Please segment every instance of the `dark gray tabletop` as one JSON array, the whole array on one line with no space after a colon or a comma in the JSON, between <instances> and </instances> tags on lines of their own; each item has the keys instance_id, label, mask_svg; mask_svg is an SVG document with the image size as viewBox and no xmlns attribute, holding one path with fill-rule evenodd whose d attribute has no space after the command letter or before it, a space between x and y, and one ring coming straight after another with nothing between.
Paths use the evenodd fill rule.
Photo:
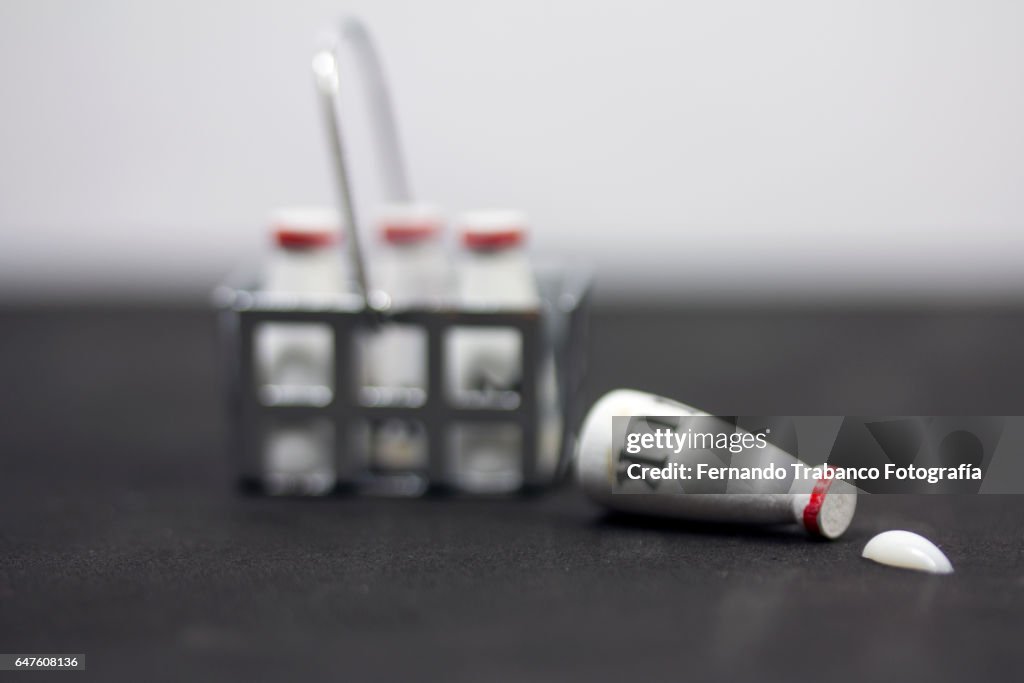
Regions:
<instances>
[{"instance_id":1,"label":"dark gray tabletop","mask_svg":"<svg viewBox=\"0 0 1024 683\"><path fill-rule=\"evenodd\" d=\"M58 674L99 680L272 679L321 680L802 680L1020 680L1024 657L1020 643L1024 621L1024 497L865 496L851 531L837 543L813 542L795 531L660 523L604 515L571 489L529 500L269 500L238 495L223 456L224 435L212 314L189 309L50 310L0 312L0 653L86 653L88 672ZM733 310L599 310L593 324L591 397L620 385L660 392L712 411L733 414L1024 414L1024 312L1014 311ZM953 576L937 577L888 569L858 558L868 537L890 527L917 530L941 545L957 568Z\"/></svg>"}]
</instances>

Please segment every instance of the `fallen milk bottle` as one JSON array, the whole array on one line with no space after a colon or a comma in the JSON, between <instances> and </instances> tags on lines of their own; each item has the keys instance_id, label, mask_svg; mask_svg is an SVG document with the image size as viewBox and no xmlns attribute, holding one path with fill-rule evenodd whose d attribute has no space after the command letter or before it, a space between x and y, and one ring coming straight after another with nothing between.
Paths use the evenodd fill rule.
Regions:
<instances>
[{"instance_id":1,"label":"fallen milk bottle","mask_svg":"<svg viewBox=\"0 0 1024 683\"><path fill-rule=\"evenodd\" d=\"M761 524L799 524L811 535L831 539L839 538L850 525L856 508L856 490L847 483L827 475L817 479L801 477L793 473L811 471L792 455L765 440L762 435L753 435L706 413L668 399L638 391L616 389L598 400L585 418L578 441L576 463L577 477L586 495L602 505L617 511L698 521ZM654 427L679 447L644 448L649 440L633 439L615 431L612 418L644 417L673 419L652 421L646 427ZM684 447L693 424L712 425L717 436L730 435L734 449ZM702 481L695 478L698 469L703 473L731 471L751 473L755 468L771 474L779 471L787 476L753 480L726 481L714 476ZM722 455L732 455L732 464L742 457L745 468L726 467ZM673 481L661 474L680 476ZM691 480L682 479L688 471Z\"/></svg>"}]
</instances>

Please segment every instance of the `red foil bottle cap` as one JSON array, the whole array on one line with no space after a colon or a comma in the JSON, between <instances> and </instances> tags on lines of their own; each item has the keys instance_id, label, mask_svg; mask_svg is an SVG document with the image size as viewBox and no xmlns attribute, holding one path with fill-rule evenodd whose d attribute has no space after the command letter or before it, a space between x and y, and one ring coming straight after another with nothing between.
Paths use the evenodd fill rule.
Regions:
<instances>
[{"instance_id":1,"label":"red foil bottle cap","mask_svg":"<svg viewBox=\"0 0 1024 683\"><path fill-rule=\"evenodd\" d=\"M381 211L377 222L381 237L384 241L390 244L412 244L436 237L441 231L444 221L440 210L431 205L423 204L398 204L384 207Z\"/></svg>"},{"instance_id":2,"label":"red foil bottle cap","mask_svg":"<svg viewBox=\"0 0 1024 683\"><path fill-rule=\"evenodd\" d=\"M284 248L295 249L307 249L325 247L339 242L341 237L341 220L337 211L329 207L289 207L275 211L271 219L271 224L276 244Z\"/></svg>"},{"instance_id":3,"label":"red foil bottle cap","mask_svg":"<svg viewBox=\"0 0 1024 683\"><path fill-rule=\"evenodd\" d=\"M460 221L463 243L471 250L495 250L521 245L525 240L528 221L524 213L512 210L487 210L470 212L463 215Z\"/></svg>"}]
</instances>

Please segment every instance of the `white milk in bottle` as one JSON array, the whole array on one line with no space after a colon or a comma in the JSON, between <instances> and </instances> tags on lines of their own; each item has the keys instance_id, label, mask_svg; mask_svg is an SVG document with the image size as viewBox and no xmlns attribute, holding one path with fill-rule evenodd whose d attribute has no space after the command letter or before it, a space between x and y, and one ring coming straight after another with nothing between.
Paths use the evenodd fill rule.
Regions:
<instances>
[{"instance_id":1,"label":"white milk in bottle","mask_svg":"<svg viewBox=\"0 0 1024 683\"><path fill-rule=\"evenodd\" d=\"M498 311L536 311L542 306L534 275L525 248L527 218L522 212L508 210L467 212L460 220L462 250L457 272L457 304L465 310ZM460 404L513 408L518 406L522 375L522 339L518 330L506 328L466 328L451 331L446 356L450 399ZM456 429L452 439L455 461L452 474L458 487L475 492L497 492L513 490L522 485L522 460L525 454L538 448L538 444L524 444L517 426L499 423L463 424ZM539 397L543 417L540 427L539 475L549 475L554 466L561 427L558 415L553 363L545 356L544 368L539 377Z\"/></svg>"},{"instance_id":2,"label":"white milk in bottle","mask_svg":"<svg viewBox=\"0 0 1024 683\"><path fill-rule=\"evenodd\" d=\"M439 208L424 204L399 204L385 207L380 213L377 222L378 241L371 267L373 297L395 312L411 308L436 309L452 298L451 267L442 243L444 221ZM382 404L416 406L424 402L427 390L427 338L424 330L412 325L388 323L367 332L362 339L363 359L363 402L373 405ZM372 471L381 474L426 470L428 457L425 428L417 422L393 419L372 425L370 454ZM399 487L401 491L414 489Z\"/></svg>"},{"instance_id":3,"label":"white milk in bottle","mask_svg":"<svg viewBox=\"0 0 1024 683\"><path fill-rule=\"evenodd\" d=\"M278 210L272 217L273 249L266 266L262 289L264 294L291 306L322 302L346 290L349 280L340 249L340 219L337 212L327 207L297 207ZM323 323L262 323L256 330L255 349L261 401L271 405L325 405L331 401L334 391L334 345L332 331ZM334 435L331 422L316 418L277 419L265 435L263 465L264 482L270 493L318 495L328 492L335 483Z\"/></svg>"}]
</instances>

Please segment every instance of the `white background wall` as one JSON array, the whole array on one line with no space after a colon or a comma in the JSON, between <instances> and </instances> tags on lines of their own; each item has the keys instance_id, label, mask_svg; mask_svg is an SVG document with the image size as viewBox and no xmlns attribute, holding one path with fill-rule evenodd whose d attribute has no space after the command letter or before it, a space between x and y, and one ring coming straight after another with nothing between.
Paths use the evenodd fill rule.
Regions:
<instances>
[{"instance_id":1,"label":"white background wall","mask_svg":"<svg viewBox=\"0 0 1024 683\"><path fill-rule=\"evenodd\" d=\"M332 200L329 172L308 67L315 30L347 9L361 13L375 32L392 78L416 194L455 210L484 205L513 205L527 209L535 219L534 246L545 252L579 253L598 263L605 293L655 292L681 297L715 294L810 296L837 292L971 297L1024 291L1024 32L1024 2L994 0L853 2L725 0L699 2L506 0L228 2L224 0L4 0L0 5L0 296L200 294L235 262L260 252L265 214L274 204ZM376 192L362 139L354 142L363 201Z\"/></svg>"}]
</instances>

